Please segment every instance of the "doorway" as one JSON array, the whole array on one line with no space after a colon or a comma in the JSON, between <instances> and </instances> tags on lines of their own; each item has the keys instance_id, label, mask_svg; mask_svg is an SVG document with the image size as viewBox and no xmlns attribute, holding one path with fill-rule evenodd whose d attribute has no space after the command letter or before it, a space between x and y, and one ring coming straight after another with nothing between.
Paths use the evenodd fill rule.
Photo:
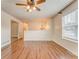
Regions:
<instances>
[{"instance_id":1,"label":"doorway","mask_svg":"<svg viewBox=\"0 0 79 59\"><path fill-rule=\"evenodd\" d=\"M11 21L11 42L13 42L17 40L18 40L18 23L15 21Z\"/></svg>"}]
</instances>

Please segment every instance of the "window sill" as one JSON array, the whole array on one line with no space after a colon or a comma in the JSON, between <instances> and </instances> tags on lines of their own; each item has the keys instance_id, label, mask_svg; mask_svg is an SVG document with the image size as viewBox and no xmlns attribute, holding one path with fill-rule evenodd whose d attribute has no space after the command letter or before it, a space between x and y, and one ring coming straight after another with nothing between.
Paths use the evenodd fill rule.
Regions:
<instances>
[{"instance_id":1,"label":"window sill","mask_svg":"<svg viewBox=\"0 0 79 59\"><path fill-rule=\"evenodd\" d=\"M65 37L63 37L63 39L76 43L78 43L78 41L71 38Z\"/></svg>"}]
</instances>

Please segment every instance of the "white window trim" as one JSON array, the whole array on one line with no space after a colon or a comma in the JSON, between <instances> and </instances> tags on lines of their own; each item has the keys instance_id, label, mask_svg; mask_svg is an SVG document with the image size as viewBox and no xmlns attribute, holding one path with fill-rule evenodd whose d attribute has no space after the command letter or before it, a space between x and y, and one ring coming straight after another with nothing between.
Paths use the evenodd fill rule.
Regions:
<instances>
[{"instance_id":1,"label":"white window trim","mask_svg":"<svg viewBox=\"0 0 79 59\"><path fill-rule=\"evenodd\" d=\"M63 39L76 43L78 43L78 41L68 37L63 36L65 37L61 38Z\"/></svg>"},{"instance_id":2,"label":"white window trim","mask_svg":"<svg viewBox=\"0 0 79 59\"><path fill-rule=\"evenodd\" d=\"M72 39L74 38L67 37L63 35L63 24L62 27L62 39L63 39L76 43L78 43L78 40ZM62 20L63 22L63 18L62 16ZM76 11L75 9L73 12ZM66 16L65 14L64 16ZM72 12L71 11L71 13L72 13ZM70 13L69 12L69 14L70 14ZM68 15L68 14L67 13L67 15ZM76 24L75 23L75 25L76 25ZM78 26L78 25L77 24L77 26ZM78 38L77 37L77 39L78 39Z\"/></svg>"}]
</instances>

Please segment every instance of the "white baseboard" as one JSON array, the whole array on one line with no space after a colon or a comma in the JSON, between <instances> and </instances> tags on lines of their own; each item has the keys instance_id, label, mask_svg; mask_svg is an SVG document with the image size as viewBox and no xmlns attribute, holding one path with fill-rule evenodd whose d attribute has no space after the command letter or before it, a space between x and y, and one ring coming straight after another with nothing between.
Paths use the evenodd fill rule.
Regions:
<instances>
[{"instance_id":1,"label":"white baseboard","mask_svg":"<svg viewBox=\"0 0 79 59\"><path fill-rule=\"evenodd\" d=\"M24 41L51 41L53 40L47 39L24 39Z\"/></svg>"},{"instance_id":2,"label":"white baseboard","mask_svg":"<svg viewBox=\"0 0 79 59\"><path fill-rule=\"evenodd\" d=\"M55 43L61 46L66 49L69 54L74 54L72 55L78 56L78 54L73 52L73 51L61 44L55 41L54 40Z\"/></svg>"},{"instance_id":3,"label":"white baseboard","mask_svg":"<svg viewBox=\"0 0 79 59\"><path fill-rule=\"evenodd\" d=\"M2 48L10 44L12 42L7 41L6 43L1 45L1 49Z\"/></svg>"}]
</instances>

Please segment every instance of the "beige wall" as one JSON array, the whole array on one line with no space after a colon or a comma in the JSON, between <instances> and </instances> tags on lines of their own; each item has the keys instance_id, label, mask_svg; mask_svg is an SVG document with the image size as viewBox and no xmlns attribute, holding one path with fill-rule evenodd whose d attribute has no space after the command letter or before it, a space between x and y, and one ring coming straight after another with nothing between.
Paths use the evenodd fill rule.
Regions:
<instances>
[{"instance_id":1,"label":"beige wall","mask_svg":"<svg viewBox=\"0 0 79 59\"><path fill-rule=\"evenodd\" d=\"M52 36L53 36L52 39L54 41L65 48L71 52L76 55L78 55L78 44L74 42L69 41L64 39L62 39L62 16L68 14L70 12L71 12L77 8L77 2L76 2L63 11L63 14L59 14L57 15L52 19L51 19L50 23L51 21L51 30L53 30L52 33L53 31Z\"/></svg>"},{"instance_id":2,"label":"beige wall","mask_svg":"<svg viewBox=\"0 0 79 59\"><path fill-rule=\"evenodd\" d=\"M11 43L11 22L12 20L17 22L19 26L18 32L19 30L18 34L18 38L21 38L23 35L23 23L21 21L10 15L4 11L2 9L1 14L1 47L7 46L6 45Z\"/></svg>"},{"instance_id":3,"label":"beige wall","mask_svg":"<svg viewBox=\"0 0 79 59\"><path fill-rule=\"evenodd\" d=\"M41 18L43 19L39 18L41 19L35 19L28 22L29 28L29 30L40 30L41 29L41 25L44 25L42 26L46 28L47 24L49 26L48 22L49 24L49 19L47 18ZM48 28L47 30L49 30Z\"/></svg>"}]
</instances>

